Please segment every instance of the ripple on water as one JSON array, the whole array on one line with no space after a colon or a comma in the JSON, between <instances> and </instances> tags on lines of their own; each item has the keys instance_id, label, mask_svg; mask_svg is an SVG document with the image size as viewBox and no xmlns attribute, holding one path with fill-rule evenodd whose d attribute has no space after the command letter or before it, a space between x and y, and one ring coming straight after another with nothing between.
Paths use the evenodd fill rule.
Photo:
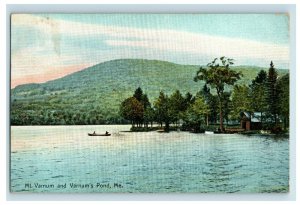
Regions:
<instances>
[{"instance_id":1,"label":"ripple on water","mask_svg":"<svg viewBox=\"0 0 300 205\"><path fill-rule=\"evenodd\" d=\"M86 133L92 130L102 131L109 130L113 133L118 133L117 128L108 129L109 126L97 126L93 127L79 126L74 126L70 129L61 125L60 127L47 127L40 129L33 127L25 128L32 130L24 132L24 128L12 128L15 136L11 141L16 141L20 144L26 144L31 146L14 148L11 157L11 182L13 191L19 191L23 189L25 181L32 180L46 181L50 184L59 181L76 181L80 180L85 183L94 183L101 182L106 183L117 182L125 186L124 192L200 192L204 193L219 192L223 193L248 192L284 192L288 191L289 167L289 158L288 139L278 140L277 141L256 136L226 135L219 135L210 137L182 132L178 133L164 133L159 136L156 132L142 133L127 133L123 136L101 139L86 138ZM109 192L118 190L80 190L76 192L87 192L91 191L100 192ZM42 137L37 133L45 130L51 135ZM39 192L48 190L33 190ZM29 135L35 133L34 137ZM72 130L70 133L65 130ZM75 191L66 189L65 191Z\"/></svg>"},{"instance_id":2,"label":"ripple on water","mask_svg":"<svg viewBox=\"0 0 300 205\"><path fill-rule=\"evenodd\" d=\"M63 175L57 175L55 176L50 177L52 178L63 178L65 176Z\"/></svg>"}]
</instances>

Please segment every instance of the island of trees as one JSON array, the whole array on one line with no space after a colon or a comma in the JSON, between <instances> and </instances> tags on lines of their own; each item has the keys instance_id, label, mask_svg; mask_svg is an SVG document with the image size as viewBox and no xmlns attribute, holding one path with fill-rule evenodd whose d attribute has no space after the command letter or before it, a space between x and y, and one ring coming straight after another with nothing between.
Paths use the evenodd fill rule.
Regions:
<instances>
[{"instance_id":1,"label":"island of trees","mask_svg":"<svg viewBox=\"0 0 300 205\"><path fill-rule=\"evenodd\" d=\"M177 89L169 96L165 93L162 90L152 104L145 93L139 86L134 92L132 96L124 100L120 106L120 115L132 125L131 131L141 131L157 129L162 129L167 132L173 129L189 130L195 132L201 132L208 130L223 132L230 130L234 127L240 127L240 121L243 116L242 113L246 112L250 116L254 113L259 113L259 120L262 125L261 129L270 131L274 133L279 133L287 130L289 125L289 73L279 78L272 60L268 72L261 70L249 85L238 85L235 83L243 77L241 73L230 69L230 66L234 64L234 60L226 57L220 57L207 64L207 67L200 67L194 78L194 81L204 81L205 83L194 96L188 92L183 94ZM153 124L159 125L157 127L153 128Z\"/></svg>"}]
</instances>

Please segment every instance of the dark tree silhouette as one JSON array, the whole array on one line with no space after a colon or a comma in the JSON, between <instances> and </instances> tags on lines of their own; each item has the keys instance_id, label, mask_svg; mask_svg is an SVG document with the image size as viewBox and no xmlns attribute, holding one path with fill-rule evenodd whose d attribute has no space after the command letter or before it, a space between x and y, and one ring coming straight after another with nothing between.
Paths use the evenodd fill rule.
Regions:
<instances>
[{"instance_id":1,"label":"dark tree silhouette","mask_svg":"<svg viewBox=\"0 0 300 205\"><path fill-rule=\"evenodd\" d=\"M266 90L267 94L266 96L267 108L268 112L271 116L273 122L277 125L278 106L278 93L276 85L278 75L276 70L272 61L271 60L270 67L268 73L267 81L266 85L267 89Z\"/></svg>"}]
</instances>

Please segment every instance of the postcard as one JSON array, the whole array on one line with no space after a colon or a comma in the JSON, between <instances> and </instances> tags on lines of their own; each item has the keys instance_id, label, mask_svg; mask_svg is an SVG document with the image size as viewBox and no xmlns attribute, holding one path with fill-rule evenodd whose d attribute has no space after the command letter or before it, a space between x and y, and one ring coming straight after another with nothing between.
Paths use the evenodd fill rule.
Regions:
<instances>
[{"instance_id":1,"label":"postcard","mask_svg":"<svg viewBox=\"0 0 300 205\"><path fill-rule=\"evenodd\" d=\"M289 193L289 78L290 63L289 54L289 16L285 14L187 14L113 13L109 14L49 13L20 13L11 15L11 38L10 137L10 192L27 193L176 193Z\"/></svg>"}]
</instances>

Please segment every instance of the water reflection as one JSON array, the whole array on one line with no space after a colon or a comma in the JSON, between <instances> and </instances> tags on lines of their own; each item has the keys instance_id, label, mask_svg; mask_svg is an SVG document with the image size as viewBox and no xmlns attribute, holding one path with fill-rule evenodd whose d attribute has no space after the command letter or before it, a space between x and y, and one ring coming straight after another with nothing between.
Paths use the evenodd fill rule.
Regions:
<instances>
[{"instance_id":1,"label":"water reflection","mask_svg":"<svg viewBox=\"0 0 300 205\"><path fill-rule=\"evenodd\" d=\"M205 193L216 192L220 193L247 192L288 192L289 170L289 141L287 137L253 135L249 136L239 135L213 135L195 134L184 132L157 133L153 132L141 133L119 132L130 128L125 126L90 126L54 127L12 127L11 156L11 183L13 191L54 192L145 192L149 193L156 192L200 192ZM91 189L67 188L63 190L56 188L50 190L31 188L24 189L24 183L35 182L52 184L67 183L119 183L124 186L121 190L116 188L108 189ZM90 137L86 135L91 129L100 132L108 130L113 134L109 137Z\"/></svg>"}]
</instances>

